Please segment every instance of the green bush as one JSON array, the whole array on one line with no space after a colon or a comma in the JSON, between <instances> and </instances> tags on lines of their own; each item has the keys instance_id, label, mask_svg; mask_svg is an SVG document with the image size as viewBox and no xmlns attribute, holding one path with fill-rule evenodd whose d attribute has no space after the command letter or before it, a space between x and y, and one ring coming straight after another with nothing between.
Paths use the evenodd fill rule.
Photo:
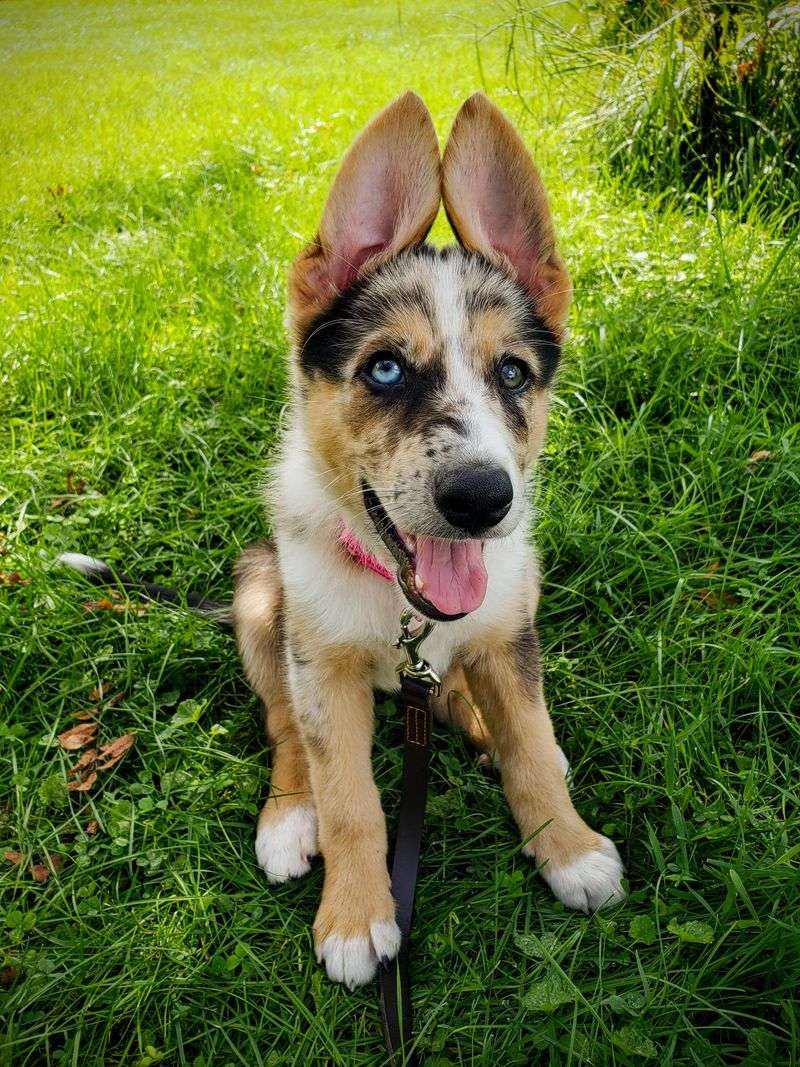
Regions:
<instances>
[{"instance_id":1,"label":"green bush","mask_svg":"<svg viewBox=\"0 0 800 1067\"><path fill-rule=\"evenodd\" d=\"M595 95L588 110L591 129L609 167L626 182L658 192L707 195L744 214L752 207L778 212L788 220L797 218L800 204L800 3L771 7L756 0L734 3L693 0L677 9L659 0L598 0L592 8L559 20L518 6L511 21L514 50L534 43L540 60L544 48L552 67L563 73L593 66L597 71ZM526 33L515 32L524 24Z\"/></svg>"}]
</instances>

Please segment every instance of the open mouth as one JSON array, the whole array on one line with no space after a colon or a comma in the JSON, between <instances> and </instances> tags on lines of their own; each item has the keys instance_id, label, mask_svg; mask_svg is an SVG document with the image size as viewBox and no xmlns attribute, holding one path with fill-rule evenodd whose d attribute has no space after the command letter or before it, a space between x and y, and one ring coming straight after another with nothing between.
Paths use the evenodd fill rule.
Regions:
<instances>
[{"instance_id":1,"label":"open mouth","mask_svg":"<svg viewBox=\"0 0 800 1067\"><path fill-rule=\"evenodd\" d=\"M475 539L443 539L401 532L392 521L374 490L362 479L361 487L365 508L384 544L398 564L397 578L404 595L412 607L427 617L437 621L454 621L477 609L485 597L487 578L483 557L483 542Z\"/></svg>"}]
</instances>

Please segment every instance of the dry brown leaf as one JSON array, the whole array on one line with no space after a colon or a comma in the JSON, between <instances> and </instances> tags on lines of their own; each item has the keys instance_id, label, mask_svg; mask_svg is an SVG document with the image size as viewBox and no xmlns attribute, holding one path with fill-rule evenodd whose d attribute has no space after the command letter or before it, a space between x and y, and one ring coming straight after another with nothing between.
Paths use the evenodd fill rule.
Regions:
<instances>
[{"instance_id":1,"label":"dry brown leaf","mask_svg":"<svg viewBox=\"0 0 800 1067\"><path fill-rule=\"evenodd\" d=\"M720 560L714 560L710 562L705 571L706 576L712 576L719 570L720 566Z\"/></svg>"},{"instance_id":2,"label":"dry brown leaf","mask_svg":"<svg viewBox=\"0 0 800 1067\"><path fill-rule=\"evenodd\" d=\"M732 594L727 592L719 593L708 588L704 588L699 591L699 599L708 607L714 609L718 609L724 605L734 605L738 603L738 598Z\"/></svg>"},{"instance_id":3,"label":"dry brown leaf","mask_svg":"<svg viewBox=\"0 0 800 1067\"><path fill-rule=\"evenodd\" d=\"M0 571L0 585L26 585L30 583L30 578L25 578L17 571L8 572Z\"/></svg>"},{"instance_id":4,"label":"dry brown leaf","mask_svg":"<svg viewBox=\"0 0 800 1067\"><path fill-rule=\"evenodd\" d=\"M108 709L116 705L123 699L125 695L124 691L118 691L109 698L105 705Z\"/></svg>"},{"instance_id":5,"label":"dry brown leaf","mask_svg":"<svg viewBox=\"0 0 800 1067\"><path fill-rule=\"evenodd\" d=\"M91 721L95 719L96 709L89 710L71 713L71 717L76 720L84 722L87 721Z\"/></svg>"},{"instance_id":6,"label":"dry brown leaf","mask_svg":"<svg viewBox=\"0 0 800 1067\"><path fill-rule=\"evenodd\" d=\"M109 598L99 598L101 599L83 602L82 606L85 611L114 611L125 610L121 605L115 605Z\"/></svg>"},{"instance_id":7,"label":"dry brown leaf","mask_svg":"<svg viewBox=\"0 0 800 1067\"><path fill-rule=\"evenodd\" d=\"M22 861L23 857L23 853L16 851L7 851L3 854L5 859L13 864L18 864Z\"/></svg>"},{"instance_id":8,"label":"dry brown leaf","mask_svg":"<svg viewBox=\"0 0 800 1067\"><path fill-rule=\"evenodd\" d=\"M101 599L83 602L82 606L85 611L110 611L118 613L124 613L128 610L128 606L124 603L116 603L112 600L108 598L99 598ZM138 616L142 616L147 614L148 608L143 605L129 608ZM117 598L120 594L116 594Z\"/></svg>"},{"instance_id":9,"label":"dry brown leaf","mask_svg":"<svg viewBox=\"0 0 800 1067\"><path fill-rule=\"evenodd\" d=\"M92 766L97 757L97 750L93 748L85 752L74 766L68 769L67 774L69 778L83 771L88 767Z\"/></svg>"},{"instance_id":10,"label":"dry brown leaf","mask_svg":"<svg viewBox=\"0 0 800 1067\"><path fill-rule=\"evenodd\" d=\"M103 699L107 691L110 687L111 682L104 680L99 683L99 685L92 689L88 696L88 699L93 702L97 702Z\"/></svg>"},{"instance_id":11,"label":"dry brown leaf","mask_svg":"<svg viewBox=\"0 0 800 1067\"><path fill-rule=\"evenodd\" d=\"M68 776L72 776L89 766L97 759L97 750L93 748L85 751L74 766L68 769Z\"/></svg>"},{"instance_id":12,"label":"dry brown leaf","mask_svg":"<svg viewBox=\"0 0 800 1067\"><path fill-rule=\"evenodd\" d=\"M98 832L99 826L99 822L93 819L87 824L85 828L85 832L90 835L94 835Z\"/></svg>"},{"instance_id":13,"label":"dry brown leaf","mask_svg":"<svg viewBox=\"0 0 800 1067\"><path fill-rule=\"evenodd\" d=\"M97 772L92 770L88 774L86 777L81 780L75 780L67 784L67 791L87 792L92 787L97 779Z\"/></svg>"},{"instance_id":14,"label":"dry brown leaf","mask_svg":"<svg viewBox=\"0 0 800 1067\"><path fill-rule=\"evenodd\" d=\"M97 767L101 770L105 770L110 768L119 762L136 741L136 733L128 733L118 737L106 745L100 747ZM99 762L101 760L105 762Z\"/></svg>"},{"instance_id":15,"label":"dry brown leaf","mask_svg":"<svg viewBox=\"0 0 800 1067\"><path fill-rule=\"evenodd\" d=\"M74 495L79 495L84 493L88 484L86 479L80 478L76 479L74 470L67 471L66 482L67 493Z\"/></svg>"},{"instance_id":16,"label":"dry brown leaf","mask_svg":"<svg viewBox=\"0 0 800 1067\"><path fill-rule=\"evenodd\" d=\"M755 471L759 463L760 463L771 458L772 454L770 450L762 449L752 452L747 463L748 469L751 473Z\"/></svg>"},{"instance_id":17,"label":"dry brown leaf","mask_svg":"<svg viewBox=\"0 0 800 1067\"><path fill-rule=\"evenodd\" d=\"M68 769L67 774L68 778L76 778L67 784L68 791L88 791L97 779L97 774L94 768L97 755L96 749L89 749L81 758L76 765Z\"/></svg>"},{"instance_id":18,"label":"dry brown leaf","mask_svg":"<svg viewBox=\"0 0 800 1067\"><path fill-rule=\"evenodd\" d=\"M53 871L58 871L62 866L63 861L61 856L57 854L49 854L50 865L41 863L30 865L29 872L36 882L44 882L48 880Z\"/></svg>"},{"instance_id":19,"label":"dry brown leaf","mask_svg":"<svg viewBox=\"0 0 800 1067\"><path fill-rule=\"evenodd\" d=\"M6 989L10 987L18 977L18 972L17 968L11 965L7 965L0 968L0 987Z\"/></svg>"},{"instance_id":20,"label":"dry brown leaf","mask_svg":"<svg viewBox=\"0 0 800 1067\"><path fill-rule=\"evenodd\" d=\"M62 748L69 751L74 751L93 741L97 731L97 722L86 722L72 728L58 735L58 740Z\"/></svg>"},{"instance_id":21,"label":"dry brown leaf","mask_svg":"<svg viewBox=\"0 0 800 1067\"><path fill-rule=\"evenodd\" d=\"M74 471L70 470L66 476L66 495L57 497L52 500L49 506L49 510L56 510L63 507L68 507L75 504L75 497L84 493L88 484L85 479L76 479Z\"/></svg>"},{"instance_id":22,"label":"dry brown leaf","mask_svg":"<svg viewBox=\"0 0 800 1067\"><path fill-rule=\"evenodd\" d=\"M748 60L738 64L736 69L737 73L737 80L741 83L757 68L757 60Z\"/></svg>"}]
</instances>

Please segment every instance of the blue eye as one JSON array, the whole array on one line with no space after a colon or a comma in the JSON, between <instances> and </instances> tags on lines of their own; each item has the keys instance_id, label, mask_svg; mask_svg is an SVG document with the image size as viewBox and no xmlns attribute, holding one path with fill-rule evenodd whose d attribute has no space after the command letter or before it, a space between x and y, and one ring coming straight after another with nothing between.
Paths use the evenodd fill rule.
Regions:
<instances>
[{"instance_id":1,"label":"blue eye","mask_svg":"<svg viewBox=\"0 0 800 1067\"><path fill-rule=\"evenodd\" d=\"M370 383L382 387L389 387L397 385L403 381L404 375L402 366L398 359L386 353L381 353L371 359L365 368L365 373Z\"/></svg>"}]
</instances>

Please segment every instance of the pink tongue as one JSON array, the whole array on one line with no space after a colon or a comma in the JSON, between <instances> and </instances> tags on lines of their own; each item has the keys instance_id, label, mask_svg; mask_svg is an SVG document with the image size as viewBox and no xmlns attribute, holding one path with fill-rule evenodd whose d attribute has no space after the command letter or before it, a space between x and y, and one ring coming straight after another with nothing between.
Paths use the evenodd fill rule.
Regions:
<instances>
[{"instance_id":1,"label":"pink tongue","mask_svg":"<svg viewBox=\"0 0 800 1067\"><path fill-rule=\"evenodd\" d=\"M487 575L483 560L483 552L480 540L448 540L418 536L416 543L416 574L423 584L420 594L442 613L452 615L471 612L478 608L484 600L487 583Z\"/></svg>"}]
</instances>

